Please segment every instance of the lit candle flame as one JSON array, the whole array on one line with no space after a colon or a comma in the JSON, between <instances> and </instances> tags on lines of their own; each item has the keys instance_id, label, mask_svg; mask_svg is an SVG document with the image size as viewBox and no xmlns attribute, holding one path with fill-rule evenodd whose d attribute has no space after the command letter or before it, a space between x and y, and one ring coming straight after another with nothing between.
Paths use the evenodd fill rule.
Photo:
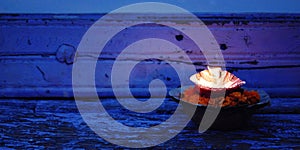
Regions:
<instances>
[{"instance_id":1,"label":"lit candle flame","mask_svg":"<svg viewBox=\"0 0 300 150\"><path fill-rule=\"evenodd\" d=\"M221 68L223 67L213 66L207 66L208 69L200 72L191 76L190 79L193 82L198 85L199 85L210 88L229 88L240 85L245 84L245 81L243 81L236 77L232 74Z\"/></svg>"}]
</instances>

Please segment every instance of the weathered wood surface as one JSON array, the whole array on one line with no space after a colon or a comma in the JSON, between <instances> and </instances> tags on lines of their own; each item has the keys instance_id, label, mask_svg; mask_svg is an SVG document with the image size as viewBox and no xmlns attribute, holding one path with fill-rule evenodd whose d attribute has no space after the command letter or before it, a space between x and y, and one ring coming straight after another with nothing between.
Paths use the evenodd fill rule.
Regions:
<instances>
[{"instance_id":1,"label":"weathered wood surface","mask_svg":"<svg viewBox=\"0 0 300 150\"><path fill-rule=\"evenodd\" d=\"M92 24L103 15L96 14L86 15L17 15L2 14L0 17L0 70L2 70L0 77L0 97L39 97L43 96L58 97L72 97L71 78L72 69L71 60L64 60L65 54L60 51L62 45L68 46L72 49L76 49L83 35ZM197 14L207 25L216 38L221 47L223 55L225 59L227 69L235 74L242 79L247 81L247 87L260 88L264 89L272 96L286 96L299 97L300 80L299 76L300 70L300 22L298 14L218 14L213 15L209 14ZM111 45L99 56L98 65L96 72L97 79L96 83L99 89L107 88L110 83L111 67L122 48L131 42L147 36L166 39L180 46L189 56L198 70L204 69L206 63L204 58L200 51L194 46L183 36L182 40L176 38L180 33L163 27L155 26L142 26L137 28L128 28L111 41ZM166 63L154 60L149 60L141 63L136 68L137 72L133 73L131 77L140 81L132 83L135 88L145 88L149 86L144 81L145 77L148 81L159 76L170 89L179 85L176 79L177 74L169 71L165 71L168 66ZM189 18L177 17L164 18L171 23L181 23L184 28L192 28ZM170 60L175 59L181 63L186 63L185 57L179 58L177 54L153 53L151 51L151 56L160 58L168 56ZM123 60L124 65L139 61L139 56L133 53L127 53L126 60ZM109 27L117 26L118 24L113 17ZM135 20L134 16L129 16L128 20ZM158 73L154 74L153 68L158 69ZM153 19L153 16L148 16L148 19ZM104 95L111 95L110 91ZM145 51L145 55L150 54ZM72 53L72 50L67 53ZM143 75L147 72L146 76Z\"/></svg>"},{"instance_id":2,"label":"weathered wood surface","mask_svg":"<svg viewBox=\"0 0 300 150\"><path fill-rule=\"evenodd\" d=\"M78 111L74 100L31 100L9 99L0 99L0 147L2 148L33 149L50 148L85 148L89 149L100 148L121 148L123 147L111 144L100 137L93 132L82 119ZM271 105L257 112L252 118L249 125L243 129L230 131L222 131L210 130L202 134L198 134L198 128L194 123L190 122L185 129L172 139L153 148L155 149L168 148L172 149L176 148L223 149L260 149L264 148L277 149L296 149L300 148L300 124L299 119L300 115L299 102L299 98L292 99L288 98L280 98L271 100ZM113 99L101 99L102 103L112 116L122 123L127 125L136 126L150 126L161 122L169 117L177 106L176 102L167 98L161 108L154 111L153 115L135 113L131 113L124 109L117 106Z\"/></svg>"}]
</instances>

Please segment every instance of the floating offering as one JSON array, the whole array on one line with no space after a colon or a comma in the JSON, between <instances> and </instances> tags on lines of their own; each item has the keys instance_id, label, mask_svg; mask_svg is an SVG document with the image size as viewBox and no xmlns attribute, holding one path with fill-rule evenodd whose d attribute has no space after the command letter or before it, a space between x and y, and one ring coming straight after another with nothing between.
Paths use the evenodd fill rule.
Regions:
<instances>
[{"instance_id":1,"label":"floating offering","mask_svg":"<svg viewBox=\"0 0 300 150\"><path fill-rule=\"evenodd\" d=\"M251 115L258 109L266 106L270 104L270 99L267 93L261 90L256 90L240 87L246 83L231 73L227 71L221 69L221 67L214 67L208 66L208 69L202 71L191 76L190 79L195 85L173 89L174 90L169 91L169 95L178 102L182 102L183 107L185 111L189 112L191 108L196 106L196 109L192 118L192 119L196 124L200 123L208 106L208 105L213 106L222 107L217 117L209 129L228 130L241 128L245 127L250 119Z\"/></svg>"},{"instance_id":2,"label":"floating offering","mask_svg":"<svg viewBox=\"0 0 300 150\"><path fill-rule=\"evenodd\" d=\"M182 94L182 99L186 101L191 103L196 104L208 105L209 103L213 105L232 106L247 104L254 104L259 102L260 98L258 92L253 90L249 91L241 88L246 82L240 79L231 73L227 71L222 70L221 67L212 67L208 66L208 69L200 72L191 76L190 80L195 83L195 86L190 87L185 90ZM226 94L217 94L222 92Z\"/></svg>"}]
</instances>

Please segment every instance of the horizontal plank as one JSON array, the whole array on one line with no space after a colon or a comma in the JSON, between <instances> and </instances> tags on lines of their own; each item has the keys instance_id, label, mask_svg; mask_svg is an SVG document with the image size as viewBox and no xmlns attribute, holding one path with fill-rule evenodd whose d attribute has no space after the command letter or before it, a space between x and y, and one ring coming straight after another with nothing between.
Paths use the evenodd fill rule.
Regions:
<instances>
[{"instance_id":1,"label":"horizontal plank","mask_svg":"<svg viewBox=\"0 0 300 150\"><path fill-rule=\"evenodd\" d=\"M37 84L41 86L71 86L72 65L68 65L63 63L58 62L55 58L48 57L42 58L38 57L34 58L28 59L24 59L0 60L0 69L3 70L0 80L1 85L5 87L18 84L18 82L23 83L23 85L32 86ZM262 65L252 65L245 62L240 64L233 64L227 63L226 65L227 69L235 74L242 79L248 81L248 84L255 84L250 87L272 87L282 85L289 87L290 86L298 86L300 82L297 77L299 76L300 62L294 66L287 66L278 64L274 66ZM127 60L123 61L118 61L121 68L135 65L134 69L130 70L132 78L141 79L153 79L156 77L163 76L170 78L168 82L176 81L171 79L175 79L177 75L171 65L175 65L182 69L177 72L185 72L186 70L181 67L194 66L199 72L207 67L203 64L187 64L184 62L168 60L164 61L153 59L148 60L138 61ZM112 66L116 63L115 60L98 60L96 69L97 83L102 82L105 86L105 82L110 82L109 80L111 76ZM91 65L90 59L89 60L81 62L87 66ZM194 72L186 72L186 79ZM279 80L285 82L274 82Z\"/></svg>"},{"instance_id":2,"label":"horizontal plank","mask_svg":"<svg viewBox=\"0 0 300 150\"><path fill-rule=\"evenodd\" d=\"M251 53L253 54L266 51L273 53L280 52L295 53L295 49L299 49L299 14L198 14L199 18L203 19L207 24L209 28L220 44L226 44L227 49L223 53ZM16 55L20 54L35 55L55 55L57 49L60 45L65 43L77 47L83 35L92 24L104 14L76 15L51 15L47 14L41 15L17 14L13 15L9 14L1 14L0 21L1 30L0 34L1 40L0 55ZM167 39L174 43L178 44L184 49L195 52L195 48L188 44L188 37L184 37L183 40L177 41L175 37L179 32L165 27L152 25L150 26L141 26L134 28L129 28L123 31L121 37L123 40L117 42L120 44L125 44L130 40L138 39L145 35L139 33L144 33L149 36L152 36L154 32L156 37ZM172 22L185 28L194 28L188 21L194 21L189 18L178 15L171 15L162 19L171 24L172 26ZM107 21L110 28L117 26L127 21L135 21L137 16L125 14L119 14ZM145 14L145 20L155 18L159 19L159 15L153 16ZM132 35L127 33L133 32ZM116 22L113 24L110 22Z\"/></svg>"},{"instance_id":3,"label":"horizontal plank","mask_svg":"<svg viewBox=\"0 0 300 150\"><path fill-rule=\"evenodd\" d=\"M2 148L87 148L123 148L109 143L94 133L83 120L78 112L74 101L48 100L40 100L0 99L0 118L0 142ZM230 148L243 149L247 148L256 149L271 148L269 149L299 148L300 133L299 126L299 109L296 114L274 114L270 113L260 114L255 114L252 118L248 127L241 130L223 131L210 130L202 134L198 134L198 127L191 122L176 136L170 140L153 148L198 148L203 149L212 148L221 149ZM161 122L168 118L173 112L175 101L169 101L164 106L156 111L150 116L146 114L138 114L130 113L122 109L117 109L111 99L106 99L102 103L112 116L118 116L116 119L122 123L137 127L141 125L146 126L156 124ZM278 99L278 105L273 108L279 110L278 106L282 100L288 101L290 100L292 109L299 105L299 99ZM126 142L127 137L119 137L119 140L125 140ZM284 105L282 110L287 110ZM173 132L166 129L164 130L167 132ZM105 124L109 124L109 122L102 122Z\"/></svg>"},{"instance_id":4,"label":"horizontal plank","mask_svg":"<svg viewBox=\"0 0 300 150\"><path fill-rule=\"evenodd\" d=\"M0 69L3 70L0 76L0 85L1 89L6 88L15 88L24 87L33 88L36 90L43 87L48 88L60 87L71 88L72 84L72 65L63 64L57 61L53 58L39 58L33 59L1 61L0 65ZM246 86L254 88L299 88L300 85L299 72L300 67L282 67L278 66L268 67L263 66L249 67L241 64L239 65L235 65L227 66L227 69L243 80L247 82ZM176 87L180 85L177 73L170 65L170 64L178 66L189 66L189 64L184 64L180 62L171 62L169 63L153 60L148 61L143 61L139 63L135 61L120 61L121 68L138 63L131 72L130 77L132 88L136 87L139 88L148 88L148 84L154 79L160 79L166 83L167 87ZM96 69L96 85L100 88L108 88L111 84L111 72L114 61L110 60L103 61L98 61ZM188 80L190 75L194 72L187 72L183 67L177 72L184 72L183 78ZM203 65L197 65L194 67L199 71L205 68ZM85 62L86 66L90 66L89 61ZM122 87L122 83L117 86Z\"/></svg>"},{"instance_id":5,"label":"horizontal plank","mask_svg":"<svg viewBox=\"0 0 300 150\"><path fill-rule=\"evenodd\" d=\"M242 53L237 54L231 53L233 54L223 54L224 62L225 66L231 68L246 68L244 69L251 68L265 68L288 67L300 67L300 54L279 54L275 56L272 54L262 54L246 55ZM176 62L180 63L189 64L193 64L197 67L198 66L206 66L208 63L204 55L202 54L189 54L185 55L176 53L159 54L150 54L144 53L136 54L130 53L123 53L121 58L118 54L113 59L112 56L114 54L109 54L101 55L101 57L97 60L102 62L109 61L114 62L118 57L118 60L130 62L148 61L150 63L163 63L162 61ZM25 62L26 63L35 61L38 63L55 63L59 65L63 65L56 62L65 63L64 61L57 60L56 56L47 55L43 56L31 55L19 55L17 56L0 56L0 63L4 63L8 64L13 63L21 63ZM87 61L95 59L95 54L80 54L74 59L83 58L87 60ZM145 60L145 57L141 55L148 55L148 59Z\"/></svg>"},{"instance_id":6,"label":"horizontal plank","mask_svg":"<svg viewBox=\"0 0 300 150\"><path fill-rule=\"evenodd\" d=\"M1 98L0 100L1 106L0 110L4 111L12 109L30 113L44 113L48 112L57 113L78 113L77 107L74 99L73 98L62 100L52 98L46 99L35 99L31 98L23 99L9 99ZM299 114L300 110L299 106L300 102L299 98L271 98L270 105L256 111L255 114ZM167 97L159 108L153 112L160 113L164 113L162 112L168 113L173 112L176 107L179 104L169 97ZM102 105L108 108L113 111L113 110L126 111L119 103L118 104L115 98L100 97ZM132 98L123 98L126 100L132 100ZM138 98L141 100L148 100L145 98ZM98 104L94 102L96 106ZM92 101L88 103L93 103Z\"/></svg>"},{"instance_id":7,"label":"horizontal plank","mask_svg":"<svg viewBox=\"0 0 300 150\"><path fill-rule=\"evenodd\" d=\"M274 55L283 53L288 54L293 53L299 54L297 50L299 50L299 32L300 34L299 25L300 23L296 24L288 22L283 25L274 23L273 27L269 27L268 23L264 24L259 23L259 26L244 25L236 26L228 26L220 25L208 26L215 37L219 44L223 44L224 54L240 53L253 54L263 54L267 52ZM82 26L9 26L0 23L1 29L0 36L1 34L1 40L0 55L4 56L17 55L55 55L59 46L63 44L68 44L77 47L82 37L90 25ZM116 54L120 52L115 50L125 45L130 44L130 42L148 37L148 38L152 37L166 39L173 43L178 45L189 53L198 54L200 53L195 46L192 45L189 38L178 31L166 27L156 26L151 26L143 25L145 26L127 28L119 33L111 41L114 46L112 46L107 50L109 54L111 53ZM183 40L176 40L176 35L181 35L183 35ZM193 27L182 27L188 29L189 28L194 30ZM99 34L99 40L102 38ZM118 42L115 46L114 42Z\"/></svg>"},{"instance_id":8,"label":"horizontal plank","mask_svg":"<svg viewBox=\"0 0 300 150\"><path fill-rule=\"evenodd\" d=\"M300 114L300 110L299 106L300 102L299 98L271 98L271 100L270 105L256 111L257 114ZM69 101L64 104L66 105L61 106L57 106L58 104L62 102L60 100L54 101L50 101L54 103L50 105L46 105L50 107L43 107L45 104L51 102L47 100L42 100L41 102L40 100L36 102L35 112L48 112L48 111L60 113L76 112L77 107L74 103L74 101ZM170 98L166 98L163 103L158 110L156 110L157 113L161 111L171 112L176 108L178 104ZM115 110L120 109L120 105L114 101L116 99L102 98L101 99L101 103L106 107L110 108L111 110ZM141 100L146 100L148 99L142 98L138 98ZM10 102L10 101L7 103L13 104L14 102L15 101ZM130 98L126 98L124 99L131 100Z\"/></svg>"},{"instance_id":9,"label":"horizontal plank","mask_svg":"<svg viewBox=\"0 0 300 150\"><path fill-rule=\"evenodd\" d=\"M66 99L73 98L73 89L70 87L64 87L66 88L60 87L18 87L14 88L0 88L1 97L4 98L34 98L38 99L47 97L51 99L52 98ZM299 87L291 88L283 88L280 87L276 88L257 88L258 90L262 90L266 91L269 95L271 97L295 97L299 97ZM133 96L142 98L149 97L149 92L148 88L130 88L130 92L131 91ZM96 90L99 97L104 98L110 97L114 97L115 95L112 90L111 88L97 88ZM93 90L90 88L82 88L82 93L81 91L82 96L87 97L91 97L91 94ZM115 90L119 90L120 97L127 98L131 96L122 88L119 88ZM161 88L154 88L152 89L155 95L161 95L166 96L161 92ZM172 87L167 87L169 91L170 89L171 91Z\"/></svg>"}]
</instances>

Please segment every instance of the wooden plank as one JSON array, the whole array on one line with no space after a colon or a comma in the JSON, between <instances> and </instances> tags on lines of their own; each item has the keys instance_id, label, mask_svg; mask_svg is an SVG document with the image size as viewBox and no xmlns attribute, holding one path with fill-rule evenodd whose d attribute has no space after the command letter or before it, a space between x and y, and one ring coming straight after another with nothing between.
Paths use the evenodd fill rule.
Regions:
<instances>
[{"instance_id":1,"label":"wooden plank","mask_svg":"<svg viewBox=\"0 0 300 150\"><path fill-rule=\"evenodd\" d=\"M101 17L96 15L70 15L66 15L58 19L57 16L37 15L18 16L2 15L0 19L1 32L0 33L1 40L0 55L16 55L20 54L35 55L54 55L58 47L64 43L72 45L76 48L82 36L95 20ZM220 44L226 44L227 49L223 53L244 53L255 54L267 51L271 53L297 53L297 49L299 49L299 21L296 14L293 19L291 16L285 16L278 20L278 14L273 14L273 16L268 18L266 14L260 16L260 20L256 21L252 14L246 14L236 17L227 14L228 15L219 16L199 15L208 20L213 21L213 23L207 23L209 28L212 32ZM159 33L155 36L166 38L175 43L181 43L183 49L197 53L191 45L185 45L187 37L184 37L182 41L176 41L175 36L179 33L174 31L165 34L164 31L173 31L160 26L151 27L147 26L143 28L137 28L134 30L127 29L122 32L126 33L122 37L123 41L119 41L119 44L126 44L126 39L139 38L139 35L126 34L133 31L136 33L145 32ZM189 18L184 18L179 16L175 17L165 18L171 24L177 21L190 22ZM185 28L193 28L193 25L181 24ZM248 23L242 24L233 24L234 21L239 22L245 21ZM119 25L120 21L109 26L112 28ZM68 23L76 21L81 22L81 24L73 23ZM132 16L124 16L127 17L132 18ZM54 25L50 23L54 21Z\"/></svg>"},{"instance_id":2,"label":"wooden plank","mask_svg":"<svg viewBox=\"0 0 300 150\"><path fill-rule=\"evenodd\" d=\"M30 86L37 83L41 86L62 86L71 85L71 81L72 65L69 65L58 62L54 57L46 57L42 58L38 57L36 58L26 59L0 60L0 69L3 70L0 81L1 84L6 86L18 84L18 81L22 81L26 85ZM227 66L227 70L232 72L242 79L247 81L253 87L260 87L285 86L299 86L299 79L297 78L299 75L299 67L295 66L273 66L255 65L251 67L247 64L242 63L240 64L232 64ZM177 62L169 61L170 65L166 62L153 59L154 60L134 61L128 60L124 61L120 61L119 65L128 66L138 63L133 71L132 76L134 78L142 78L143 73L145 75L143 78L147 78L152 79L156 77L153 73L174 79L177 74L175 74L175 70L171 71L171 67L170 64L181 65L183 66L184 62ZM114 60L98 60L96 70L97 79L103 81L108 80L111 75L110 73L115 62ZM196 70L200 71L206 68L205 65L192 64L184 64L188 66L195 65ZM92 63L90 61L82 62L88 66ZM187 79L192 73L186 73ZM271 79L275 79L280 82L275 82ZM17 69L20 72L16 72ZM178 71L184 71L183 69ZM161 80L167 80L166 78Z\"/></svg>"},{"instance_id":3,"label":"wooden plank","mask_svg":"<svg viewBox=\"0 0 300 150\"><path fill-rule=\"evenodd\" d=\"M49 98L68 99L73 98L73 92L72 88L64 87L18 87L14 88L1 88L0 90L2 99L3 98L27 98L25 99L32 98L38 99L43 98ZM284 97L295 98L299 97L299 89L298 87L294 88L282 88L278 87L280 88L256 88L259 90L264 90L268 93L270 97ZM130 90L135 97L139 97L143 98L149 96L149 92L148 88L131 88ZM111 88L97 88L96 90L99 97L104 98L110 97L114 97L115 95L112 90ZM82 94L86 97L90 97L90 96L92 89L88 88L82 88ZM129 96L123 88L116 89L121 92L120 96L124 98L128 98ZM160 95L165 93L161 93L161 89L159 88L154 88L153 90L156 95ZM168 90L169 90L173 89L169 87Z\"/></svg>"},{"instance_id":4,"label":"wooden plank","mask_svg":"<svg viewBox=\"0 0 300 150\"><path fill-rule=\"evenodd\" d=\"M269 27L268 23L257 26L244 25L236 26L208 26L211 31L217 40L219 44L226 44L224 55L229 54L237 54L246 53L250 55L260 54L268 52L269 55L274 53L274 55L297 53L298 55L297 49L299 49L299 24L285 23L283 27L282 24L274 24L275 27ZM4 24L0 24L1 28L0 32L1 40L0 54L3 55L55 55L57 48L63 44L69 44L77 47L83 35L87 30L89 26L36 26L8 26ZM175 36L180 33L164 27L147 27L122 30L122 41L118 41L119 45L115 45L117 47L123 44L128 44L128 40L123 39L129 39L133 40L142 38L143 34L137 36L137 33L144 33L150 37L152 36L148 33L155 33L155 37L167 39L172 42L181 46L182 49L194 54L198 54L200 53L194 50L198 49L189 44L188 37L184 37L180 42L176 40ZM113 49L117 49L112 46L111 53L115 53ZM184 27L187 28L194 28L192 27Z\"/></svg>"},{"instance_id":5,"label":"wooden plank","mask_svg":"<svg viewBox=\"0 0 300 150\"><path fill-rule=\"evenodd\" d=\"M300 103L299 98L272 98L271 101L270 105L265 107L262 109L257 110L256 114L299 114L300 112L300 108L298 107ZM34 108L30 107L35 110L33 111L40 112L51 112L60 113L77 112L77 107L75 104L74 100L67 100L67 102L64 102L64 105L59 105L61 102L61 100L55 100L49 99L51 100L44 100L28 101L26 102L36 103ZM179 104L170 98L166 98L163 103L158 110L154 111L157 113L163 113L164 110L168 113L172 113L177 106ZM120 104L116 103L116 100L113 98L101 98L101 101L102 105L112 110L118 110L127 111L123 108L120 108ZM12 100L0 100L3 102L7 103L6 105L14 106L18 107L20 101L15 101L9 102ZM148 100L145 98L138 98L141 100ZM25 103L20 105L24 107ZM126 98L124 99L131 100L130 98ZM44 107L44 105L46 105L49 107ZM47 104L51 102L53 104Z\"/></svg>"},{"instance_id":6,"label":"wooden plank","mask_svg":"<svg viewBox=\"0 0 300 150\"><path fill-rule=\"evenodd\" d=\"M61 96L72 97L72 65L63 64L57 61L52 57L48 57L40 58L38 57L34 59L8 60L2 60L3 63L0 63L0 70L2 70L2 74L0 76L0 95L6 97L18 97L22 96L27 97L34 96L32 97L44 96L57 97ZM300 78L298 78L300 71L300 67L295 67L283 68L279 67L269 68L259 67L250 68L243 64L239 65L233 65L227 69L231 71L238 77L247 82L245 87L256 88L260 88L266 90L272 97L277 96L288 96L295 97L299 96ZM178 87L180 84L178 76L175 70L169 65L167 63L154 60L152 61L145 61L138 64L131 73L130 78L131 89L137 94L144 91L147 93L149 83L154 79L159 79L163 81L169 89ZM106 96L111 96L113 95L110 89L111 81L111 71L114 61L110 60L103 61L98 61L98 66L96 69L96 84L100 91L106 91L102 93ZM183 67L179 72L185 72L185 78L187 81L192 73L186 72ZM137 62L133 61L124 61L120 64L125 66ZM200 65L195 67L199 70L204 69L204 66ZM124 89L124 84L118 84L117 86ZM89 66L89 62L87 61L85 66ZM90 85L86 85L87 89ZM181 64L176 62L176 65Z\"/></svg>"},{"instance_id":7,"label":"wooden plank","mask_svg":"<svg viewBox=\"0 0 300 150\"><path fill-rule=\"evenodd\" d=\"M91 148L124 148L119 146L111 144L95 134L82 119L76 108L75 101L47 100L22 100L18 99L14 100L2 99L0 102L0 131L0 147L3 148ZM191 122L176 136L170 140L155 147L159 149L164 148L193 148L206 149L210 148L223 149L227 148L242 149L261 149L265 148L276 149L283 149L287 148L295 149L299 148L300 135L299 108L295 108L299 105L299 99L292 99L288 105L293 109L298 109L297 114L274 114L270 113L262 114L255 114L252 118L249 126L241 130L223 131L210 130L202 134L198 134L198 127ZM143 119L143 125L151 125L156 124L168 118L173 112L175 102L171 101L158 110L150 117L145 114L136 114L127 112L122 109L117 109L111 99L105 99L103 103L112 115L117 115L120 122L134 126L141 126L141 119ZM281 110L286 110L287 107L275 108L279 106L274 106L274 109ZM120 140L126 140L126 137L120 137ZM285 101L278 99L278 104ZM129 119L133 117L137 119ZM168 128L164 131L168 132ZM290 99L283 99L287 101Z\"/></svg>"},{"instance_id":8,"label":"wooden plank","mask_svg":"<svg viewBox=\"0 0 300 150\"><path fill-rule=\"evenodd\" d=\"M0 99L1 107L1 111L10 110L18 111L22 111L28 113L45 113L49 112L56 113L78 113L77 107L75 103L74 99L65 99L64 101L57 99L34 99L30 98L26 99L4 99ZM300 114L300 108L298 107L300 102L299 98L271 98L271 104L261 109L256 111L256 114ZM161 106L153 112L160 114L160 113L165 114L172 114L177 107L178 103L174 101L170 98L166 98ZM111 110L120 111L128 111L124 108L121 108L121 105L116 102L116 99L112 98L101 98L102 105ZM145 98L138 98L141 100L148 100ZM133 100L128 98L124 98L128 100Z\"/></svg>"},{"instance_id":9,"label":"wooden plank","mask_svg":"<svg viewBox=\"0 0 300 150\"><path fill-rule=\"evenodd\" d=\"M62 64L52 59L43 58L42 60L34 59L33 60L19 61L19 60L0 63L0 69L3 70L0 76L0 87L3 95L7 92L13 92L7 88L12 88L20 93L27 88L34 88L33 90L37 92L41 89L43 90L49 88L51 93L57 91L52 88L71 88L72 84L71 82L72 76L72 66L70 65ZM293 96L299 95L299 67L282 68L280 67L247 67L243 68L241 64L239 67L228 67L227 69L239 77L247 82L246 87L257 88L262 88L266 89L270 88L279 89L270 93L277 95L281 94ZM150 81L156 78L158 78L165 82L169 88L174 88L179 86L178 78L176 72L167 64L159 62L150 62L152 61L140 63L131 73L131 80L132 88L147 88ZM99 66L96 70L96 83L99 88L107 88L110 84L111 72L111 68L113 61L99 61L98 66ZM204 69L204 66L196 66L199 72ZM191 73L186 72L185 77L187 81ZM124 62L124 66L135 62ZM287 89L296 89L291 91ZM184 70L180 71L184 73ZM275 81L281 81L279 82L273 82ZM124 85L118 85L122 87ZM17 89L21 87L23 89Z\"/></svg>"}]
</instances>

